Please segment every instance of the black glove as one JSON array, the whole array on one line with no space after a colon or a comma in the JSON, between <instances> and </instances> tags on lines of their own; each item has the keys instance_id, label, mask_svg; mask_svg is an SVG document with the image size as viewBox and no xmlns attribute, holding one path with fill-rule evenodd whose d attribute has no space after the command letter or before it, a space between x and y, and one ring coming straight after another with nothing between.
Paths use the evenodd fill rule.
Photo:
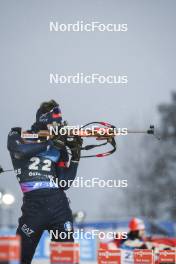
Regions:
<instances>
[{"instance_id":1,"label":"black glove","mask_svg":"<svg viewBox=\"0 0 176 264\"><path fill-rule=\"evenodd\" d=\"M71 138L67 139L67 141L66 145L70 148L72 155L72 161L79 161L80 159L81 152L81 148L83 143L83 139L81 137L77 136L73 137L75 138Z\"/></svg>"},{"instance_id":2,"label":"black glove","mask_svg":"<svg viewBox=\"0 0 176 264\"><path fill-rule=\"evenodd\" d=\"M52 141L52 145L58 149L60 150L61 149L65 147L66 143L66 138L63 136L57 136L53 138Z\"/></svg>"}]
</instances>

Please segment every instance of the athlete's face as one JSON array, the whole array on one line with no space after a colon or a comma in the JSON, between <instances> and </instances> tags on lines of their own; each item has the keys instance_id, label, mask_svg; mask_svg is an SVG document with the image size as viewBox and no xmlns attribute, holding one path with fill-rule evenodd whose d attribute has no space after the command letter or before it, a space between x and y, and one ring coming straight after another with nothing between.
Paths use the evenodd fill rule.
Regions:
<instances>
[{"instance_id":1,"label":"athlete's face","mask_svg":"<svg viewBox=\"0 0 176 264\"><path fill-rule=\"evenodd\" d=\"M145 234L145 230L143 229L144 230L139 230L139 236L140 238L144 238Z\"/></svg>"}]
</instances>

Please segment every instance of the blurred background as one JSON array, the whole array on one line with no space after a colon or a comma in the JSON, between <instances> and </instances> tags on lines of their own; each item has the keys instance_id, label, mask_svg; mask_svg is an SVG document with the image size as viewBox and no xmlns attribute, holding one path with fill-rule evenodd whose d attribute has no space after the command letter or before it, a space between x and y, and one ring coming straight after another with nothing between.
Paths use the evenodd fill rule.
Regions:
<instances>
[{"instance_id":1,"label":"blurred background","mask_svg":"<svg viewBox=\"0 0 176 264\"><path fill-rule=\"evenodd\" d=\"M72 125L82 124L92 121L107 121L118 127L126 127L130 129L148 129L150 124L154 124L162 140L145 135L132 135L117 138L118 149L116 153L106 158L81 160L78 172L78 176L88 179L95 177L106 179L128 179L128 188L95 188L91 189L81 188L72 188L66 193L70 199L73 212L82 211L86 213L85 223L113 223L125 225L132 216L142 217L148 222L163 228L170 235L174 236L176 231L175 219L176 215L175 171L176 119L176 99L175 76L176 57L175 48L176 44L175 29L176 18L175 14L176 2L172 0L167 1L139 0L117 0L61 1L7 0L0 3L0 34L1 40L0 59L0 85L1 89L0 106L1 111L0 152L0 163L6 170L12 167L9 154L6 147L7 136L11 127L19 126L27 130L34 121L36 111L41 102L50 99L54 99L60 103L64 118ZM14 173L0 174L0 224L1 230L11 230L16 228L21 206L22 195L16 179ZM60 74L71 75L80 72L86 74L95 73L128 75L128 85L49 84L49 76L51 72ZM128 32L49 32L49 21L56 21L63 23L75 23L80 20L87 22L98 21L102 23L123 23L128 24Z\"/></svg>"}]
</instances>

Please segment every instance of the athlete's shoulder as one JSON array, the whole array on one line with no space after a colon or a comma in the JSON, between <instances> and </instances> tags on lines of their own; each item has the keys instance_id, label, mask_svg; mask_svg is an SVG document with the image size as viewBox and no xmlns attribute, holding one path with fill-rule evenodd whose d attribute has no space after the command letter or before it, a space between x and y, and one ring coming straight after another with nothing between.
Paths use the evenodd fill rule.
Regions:
<instances>
[{"instance_id":1,"label":"athlete's shoulder","mask_svg":"<svg viewBox=\"0 0 176 264\"><path fill-rule=\"evenodd\" d=\"M19 127L13 127L8 134L7 142L7 146L8 150L12 150L17 143L18 145L18 141L20 144L21 136L21 128Z\"/></svg>"},{"instance_id":2,"label":"athlete's shoulder","mask_svg":"<svg viewBox=\"0 0 176 264\"><path fill-rule=\"evenodd\" d=\"M21 131L22 131L21 127L15 127L11 128L10 132L8 134L9 137L20 135L21 135Z\"/></svg>"}]
</instances>

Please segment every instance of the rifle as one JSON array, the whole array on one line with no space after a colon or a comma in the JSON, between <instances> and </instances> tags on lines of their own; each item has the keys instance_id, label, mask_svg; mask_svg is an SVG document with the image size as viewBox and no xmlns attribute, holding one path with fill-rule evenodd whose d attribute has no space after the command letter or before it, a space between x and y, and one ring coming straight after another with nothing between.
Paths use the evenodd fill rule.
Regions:
<instances>
[{"instance_id":1,"label":"rifle","mask_svg":"<svg viewBox=\"0 0 176 264\"><path fill-rule=\"evenodd\" d=\"M56 138L65 137L68 141L76 137L87 138L94 138L98 141L103 141L103 143L97 144L91 144L82 146L81 150L89 151L93 149L102 147L106 145L110 145L111 149L105 152L89 155L80 156L83 158L87 158L98 157L96 158L105 157L111 155L118 149L116 144L115 137L120 135L137 134L142 134L155 135L155 130L153 125L150 125L149 129L145 130L130 130L126 128L121 131L113 125L109 123L105 122L94 121L86 124L80 127L75 131L72 126L68 127L67 122L62 122L64 123L59 125L55 124L51 126L49 130L42 130L35 132L37 133L25 131L21 131L21 136L26 143L30 143L29 138L36 138L38 142L42 142L51 139ZM11 171L14 170L3 170L0 165L0 173ZM65 131L64 135L60 132L64 130ZM58 132L53 134L53 131ZM33 142L35 141L30 141Z\"/></svg>"},{"instance_id":2,"label":"rifle","mask_svg":"<svg viewBox=\"0 0 176 264\"><path fill-rule=\"evenodd\" d=\"M95 144L87 145L82 147L81 150L89 150L99 147L97 148L104 146L108 144L111 145L111 149L103 153L92 155L81 156L81 158L100 157L104 157L113 154L116 150L117 149L116 144L115 137L121 135L136 134L150 134L154 135L154 126L152 125L151 124L148 130L128 130L127 128L122 129L121 131L111 124L106 122L101 122L95 121L86 124L82 126L75 130L73 126L67 126L66 122L61 125L59 125L51 126L49 130L42 130L37 132L37 134L29 134L29 138L32 137L39 138L40 142L44 139L45 140L50 138L50 139L54 138L54 137L59 139L60 135L64 137L68 140L72 139L76 137L87 138L93 138L93 137L98 141L104 141L103 143L99 144ZM28 137L28 132L22 132L21 136L24 138Z\"/></svg>"}]
</instances>

